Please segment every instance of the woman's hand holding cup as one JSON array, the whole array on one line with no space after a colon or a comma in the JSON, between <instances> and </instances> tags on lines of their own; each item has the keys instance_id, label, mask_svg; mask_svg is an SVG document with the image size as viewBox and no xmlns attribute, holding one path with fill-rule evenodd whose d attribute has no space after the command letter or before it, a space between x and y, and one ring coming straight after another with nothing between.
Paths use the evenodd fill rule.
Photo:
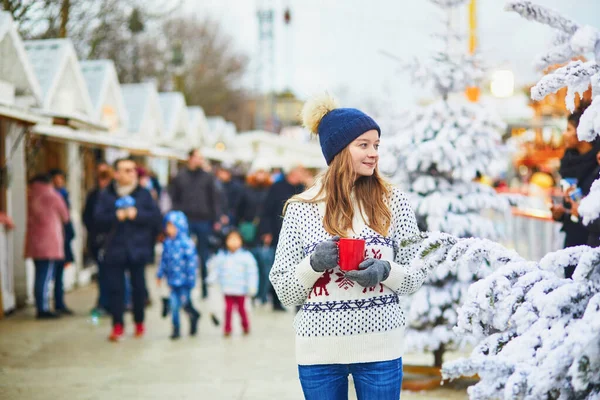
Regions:
<instances>
[{"instance_id":1,"label":"woman's hand holding cup","mask_svg":"<svg viewBox=\"0 0 600 400\"><path fill-rule=\"evenodd\" d=\"M332 269L338 266L339 254L338 246L339 236L334 236L332 239L324 241L318 244L310 258L310 262L312 269L316 272L323 272L329 269Z\"/></svg>"}]
</instances>

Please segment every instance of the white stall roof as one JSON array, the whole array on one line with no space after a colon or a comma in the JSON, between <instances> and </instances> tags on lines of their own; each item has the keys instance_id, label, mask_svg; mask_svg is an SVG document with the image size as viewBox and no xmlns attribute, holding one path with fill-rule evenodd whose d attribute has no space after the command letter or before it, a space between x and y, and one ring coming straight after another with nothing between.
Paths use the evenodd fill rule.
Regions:
<instances>
[{"instance_id":1,"label":"white stall roof","mask_svg":"<svg viewBox=\"0 0 600 400\"><path fill-rule=\"evenodd\" d=\"M187 142L189 139L189 135L188 131L189 127L188 114L185 99L182 93L178 92L165 92L159 94L160 106L165 129L164 136L165 144L172 140L176 140L179 142Z\"/></svg>"},{"instance_id":2,"label":"white stall roof","mask_svg":"<svg viewBox=\"0 0 600 400\"><path fill-rule=\"evenodd\" d=\"M127 129L127 113L115 66L113 60L89 60L80 62L81 69L88 89L94 110L94 116L99 120L105 120L110 116L104 115L108 112L106 108L110 108L115 115L123 129Z\"/></svg>"},{"instance_id":3,"label":"white stall roof","mask_svg":"<svg viewBox=\"0 0 600 400\"><path fill-rule=\"evenodd\" d=\"M34 105L41 105L42 92L32 66L30 63L22 41L17 31L17 27L10 14L6 12L0 11L0 79L9 83L15 86L17 96L32 96Z\"/></svg>"},{"instance_id":4,"label":"white stall roof","mask_svg":"<svg viewBox=\"0 0 600 400\"><path fill-rule=\"evenodd\" d=\"M154 84L147 82L148 83L130 84L121 85L121 88L129 118L129 132L159 140L164 128L164 126L161 114L158 93Z\"/></svg>"},{"instance_id":5,"label":"white stall roof","mask_svg":"<svg viewBox=\"0 0 600 400\"><path fill-rule=\"evenodd\" d=\"M216 116L207 118L208 130L205 141L208 146L212 146L218 142L218 141L223 140L226 130L227 123L225 119L219 116Z\"/></svg>"},{"instance_id":6,"label":"white stall roof","mask_svg":"<svg viewBox=\"0 0 600 400\"><path fill-rule=\"evenodd\" d=\"M93 117L93 109L90 98L77 58L72 42L68 39L28 40L24 44L29 59L41 87L44 108L48 111L64 114L81 114L89 117Z\"/></svg>"},{"instance_id":7,"label":"white stall roof","mask_svg":"<svg viewBox=\"0 0 600 400\"><path fill-rule=\"evenodd\" d=\"M189 123L190 136L195 146L199 146L206 142L206 137L208 133L209 129L208 123L203 109L198 106L191 106L187 107L188 111Z\"/></svg>"}]
</instances>

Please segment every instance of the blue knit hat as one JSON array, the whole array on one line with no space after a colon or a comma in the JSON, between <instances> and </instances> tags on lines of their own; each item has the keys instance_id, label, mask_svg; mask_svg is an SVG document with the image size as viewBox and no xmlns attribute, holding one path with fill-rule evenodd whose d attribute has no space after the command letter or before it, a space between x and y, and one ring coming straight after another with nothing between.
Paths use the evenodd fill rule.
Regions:
<instances>
[{"instance_id":1,"label":"blue knit hat","mask_svg":"<svg viewBox=\"0 0 600 400\"><path fill-rule=\"evenodd\" d=\"M333 158L358 137L370 130L377 130L380 136L381 132L379 125L372 118L361 111L353 108L339 108L336 102L328 93L314 98L306 102L302 111L303 122L305 127L313 133L318 135L323 154L328 165L332 162Z\"/></svg>"}]
</instances>

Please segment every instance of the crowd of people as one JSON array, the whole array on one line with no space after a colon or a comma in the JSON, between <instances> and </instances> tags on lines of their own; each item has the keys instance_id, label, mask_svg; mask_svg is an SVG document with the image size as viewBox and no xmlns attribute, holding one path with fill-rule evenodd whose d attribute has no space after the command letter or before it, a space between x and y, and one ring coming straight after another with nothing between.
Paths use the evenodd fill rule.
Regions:
<instances>
[{"instance_id":1,"label":"crowd of people","mask_svg":"<svg viewBox=\"0 0 600 400\"><path fill-rule=\"evenodd\" d=\"M191 334L195 336L200 313L194 308L190 290L199 283L202 298L207 299L210 284L218 285L225 297L224 336L231 334L231 314L236 307L242 318L244 332L249 333L249 323L244 307L244 297L263 304L272 301L274 311L286 311L269 281L269 273L274 261L285 201L303 191L312 178L310 172L297 163L284 171L271 169L266 160L256 160L244 175L239 167L222 163L213 167L202 156L199 150L191 150L185 164L164 189L152 173L132 159L122 157L111 165L102 161L97 163L95 188L88 192L81 218L86 230L86 261L97 265L98 300L93 312L97 316L111 315L113 327L109 339L119 341L125 333L124 315L128 309L133 312L135 337L144 336L145 309L151 301L146 280L146 266L158 264L157 284L169 286L170 294L163 299L163 314L172 313L173 339L180 338L179 310L183 309L190 317ZM75 234L69 213L70 206L65 171L52 170L45 174L38 174L30 180L28 191L28 213L25 256L33 259L35 267L35 296L38 319L53 319L74 313L65 305L62 277L63 272L73 261L72 241ZM156 243L162 243L160 260L155 256ZM213 322L220 324L221 316L212 315ZM49 291L54 281L54 297ZM13 222L4 215L7 225Z\"/></svg>"}]
</instances>

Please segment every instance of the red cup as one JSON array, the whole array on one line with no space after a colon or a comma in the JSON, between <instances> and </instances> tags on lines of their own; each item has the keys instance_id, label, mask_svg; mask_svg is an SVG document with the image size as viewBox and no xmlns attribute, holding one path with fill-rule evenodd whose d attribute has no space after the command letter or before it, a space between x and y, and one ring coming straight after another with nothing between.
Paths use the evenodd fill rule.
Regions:
<instances>
[{"instance_id":1,"label":"red cup","mask_svg":"<svg viewBox=\"0 0 600 400\"><path fill-rule=\"evenodd\" d=\"M339 265L341 270L346 271L357 270L360 263L364 261L365 245L365 240L359 239L341 238L338 243L339 251Z\"/></svg>"}]
</instances>

